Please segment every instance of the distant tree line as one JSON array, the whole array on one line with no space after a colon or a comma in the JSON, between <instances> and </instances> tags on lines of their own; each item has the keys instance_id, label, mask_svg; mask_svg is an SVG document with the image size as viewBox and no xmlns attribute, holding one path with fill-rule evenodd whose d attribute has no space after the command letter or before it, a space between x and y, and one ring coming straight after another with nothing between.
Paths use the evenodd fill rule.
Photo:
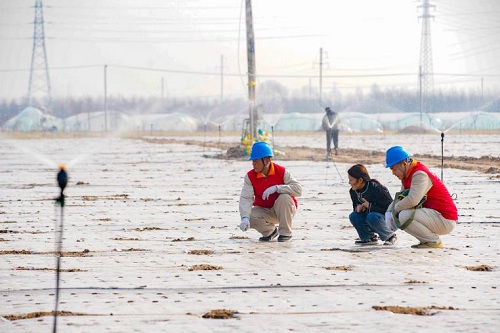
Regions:
<instances>
[{"instance_id":1,"label":"distant tree line","mask_svg":"<svg viewBox=\"0 0 500 333\"><path fill-rule=\"evenodd\" d=\"M321 102L314 98L304 97L304 93L289 93L285 87L276 81L267 81L262 83L257 91L257 105L263 105L264 112L275 113L290 113L294 112L307 113L321 112L325 106L329 106L341 112L345 110L367 113L398 112L419 112L421 108L421 100L418 92L401 89L391 89L381 90L378 86L374 85L369 93L363 94L361 90L351 94L343 95L339 93L325 94ZM144 114L180 112L207 119L218 116L236 114L243 112L249 108L249 102L243 98L227 98L221 103L219 99L195 98L173 98L109 96L106 102L108 110L125 112L129 114ZM481 94L474 91L437 91L426 98L425 112L450 112L480 110L489 102L499 98L495 93ZM104 97L94 97L86 96L75 98L57 98L52 100L49 106L43 107L33 105L44 111L57 117L64 118L72 115L105 110ZM0 99L0 124L15 116L26 107L25 101ZM487 111L500 111L496 109Z\"/></svg>"}]
</instances>

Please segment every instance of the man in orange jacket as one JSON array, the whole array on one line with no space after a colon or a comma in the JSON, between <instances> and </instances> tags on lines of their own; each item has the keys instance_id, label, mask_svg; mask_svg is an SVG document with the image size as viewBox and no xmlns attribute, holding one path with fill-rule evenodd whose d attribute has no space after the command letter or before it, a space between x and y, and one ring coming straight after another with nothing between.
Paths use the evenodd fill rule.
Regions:
<instances>
[{"instance_id":1,"label":"man in orange jacket","mask_svg":"<svg viewBox=\"0 0 500 333\"><path fill-rule=\"evenodd\" d=\"M246 231L250 228L255 229L263 235L258 240L264 242L274 240L278 235L278 242L282 242L289 241L292 237L292 220L296 212L298 206L296 198L302 195L302 188L299 182L292 176L290 172L283 167L271 161L271 159L274 155L270 146L265 142L255 142L252 147L250 157L253 167L244 177L244 184L241 193L239 203L239 209L241 220L239 227L242 231Z\"/></svg>"}]
</instances>

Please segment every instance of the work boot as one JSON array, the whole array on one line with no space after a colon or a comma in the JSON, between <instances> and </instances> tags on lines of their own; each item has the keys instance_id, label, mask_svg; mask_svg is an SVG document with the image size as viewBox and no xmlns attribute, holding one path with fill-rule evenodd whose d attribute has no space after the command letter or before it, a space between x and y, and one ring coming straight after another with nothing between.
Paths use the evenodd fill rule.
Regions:
<instances>
[{"instance_id":1,"label":"work boot","mask_svg":"<svg viewBox=\"0 0 500 333\"><path fill-rule=\"evenodd\" d=\"M439 243L434 243L426 242L413 245L410 247L413 248L425 249L432 248L443 248L443 245L441 241L437 242Z\"/></svg>"},{"instance_id":2,"label":"work boot","mask_svg":"<svg viewBox=\"0 0 500 333\"><path fill-rule=\"evenodd\" d=\"M283 235L280 235L278 238L278 242L286 242L291 240L292 236L292 235L287 236Z\"/></svg>"},{"instance_id":3,"label":"work boot","mask_svg":"<svg viewBox=\"0 0 500 333\"><path fill-rule=\"evenodd\" d=\"M379 242L379 236L375 234L370 239L364 240L359 239L355 240L355 245L359 245L363 246L370 245L377 245Z\"/></svg>"},{"instance_id":4,"label":"work boot","mask_svg":"<svg viewBox=\"0 0 500 333\"><path fill-rule=\"evenodd\" d=\"M270 235L261 237L260 236L259 241L264 242L268 242L274 240L278 235L278 228L275 228L275 229Z\"/></svg>"},{"instance_id":5,"label":"work boot","mask_svg":"<svg viewBox=\"0 0 500 333\"><path fill-rule=\"evenodd\" d=\"M395 245L397 242L397 237L395 233L389 237L384 243L383 245L390 246Z\"/></svg>"}]
</instances>

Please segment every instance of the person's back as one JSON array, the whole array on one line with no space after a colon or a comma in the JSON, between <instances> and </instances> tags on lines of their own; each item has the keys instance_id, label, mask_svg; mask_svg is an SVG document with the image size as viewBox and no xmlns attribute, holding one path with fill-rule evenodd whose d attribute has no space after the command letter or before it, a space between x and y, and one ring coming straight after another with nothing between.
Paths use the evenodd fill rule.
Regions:
<instances>
[{"instance_id":1,"label":"person's back","mask_svg":"<svg viewBox=\"0 0 500 333\"><path fill-rule=\"evenodd\" d=\"M339 129L338 122L338 115L336 112L332 111L329 112L328 111L324 118L326 118L325 124L326 123L329 130L337 130ZM326 131L325 127L324 128Z\"/></svg>"},{"instance_id":2,"label":"person's back","mask_svg":"<svg viewBox=\"0 0 500 333\"><path fill-rule=\"evenodd\" d=\"M338 114L330 109L328 106L325 110L326 110L326 114L324 116L322 120L322 126L323 130L328 131L330 131L334 129L338 129L338 123L337 118Z\"/></svg>"},{"instance_id":3,"label":"person's back","mask_svg":"<svg viewBox=\"0 0 500 333\"><path fill-rule=\"evenodd\" d=\"M339 121L338 114L332 110L328 107L325 109L326 113L322 120L322 127L326 134L327 146L327 159L331 157L331 143L333 140L335 152L337 156L338 143L339 125Z\"/></svg>"}]
</instances>

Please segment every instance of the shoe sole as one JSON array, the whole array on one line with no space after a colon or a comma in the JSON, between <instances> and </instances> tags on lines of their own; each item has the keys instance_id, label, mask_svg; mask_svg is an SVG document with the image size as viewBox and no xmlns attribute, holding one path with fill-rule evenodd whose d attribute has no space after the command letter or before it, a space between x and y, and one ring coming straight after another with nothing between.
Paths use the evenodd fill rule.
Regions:
<instances>
[{"instance_id":1,"label":"shoe sole","mask_svg":"<svg viewBox=\"0 0 500 333\"><path fill-rule=\"evenodd\" d=\"M270 239L263 239L259 238L259 241L262 242L268 242L275 241L273 240L277 237L274 237Z\"/></svg>"},{"instance_id":2,"label":"shoe sole","mask_svg":"<svg viewBox=\"0 0 500 333\"><path fill-rule=\"evenodd\" d=\"M436 248L436 249L443 248L443 247L442 243L435 244L431 243L419 243L421 244L412 245L411 248L423 249L427 249Z\"/></svg>"},{"instance_id":3,"label":"shoe sole","mask_svg":"<svg viewBox=\"0 0 500 333\"><path fill-rule=\"evenodd\" d=\"M378 240L377 242L373 242L359 243L355 243L355 245L362 246L368 246L377 245L379 244Z\"/></svg>"}]
</instances>

